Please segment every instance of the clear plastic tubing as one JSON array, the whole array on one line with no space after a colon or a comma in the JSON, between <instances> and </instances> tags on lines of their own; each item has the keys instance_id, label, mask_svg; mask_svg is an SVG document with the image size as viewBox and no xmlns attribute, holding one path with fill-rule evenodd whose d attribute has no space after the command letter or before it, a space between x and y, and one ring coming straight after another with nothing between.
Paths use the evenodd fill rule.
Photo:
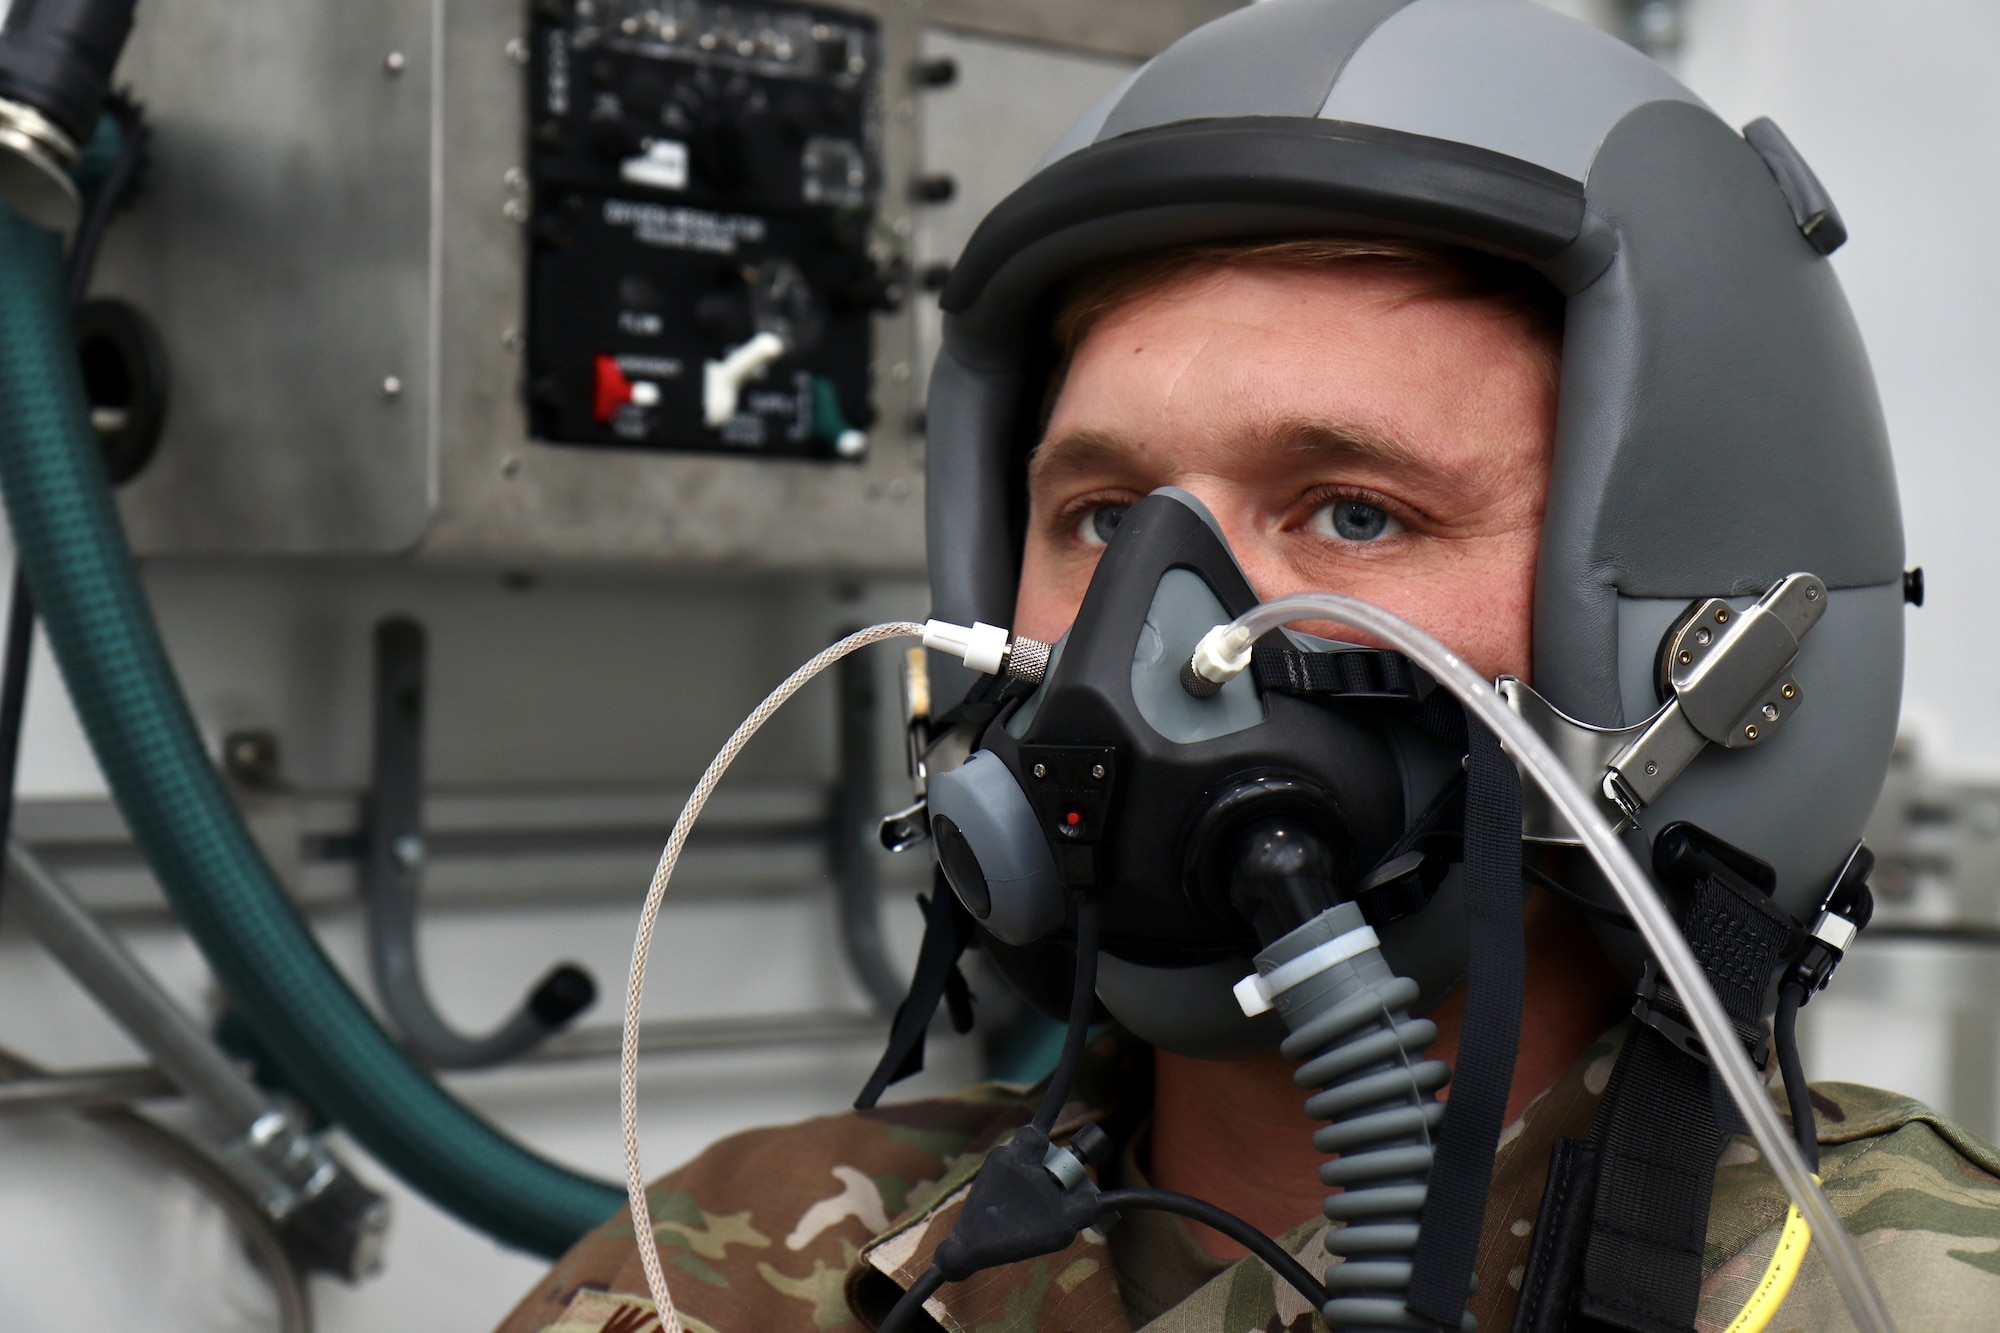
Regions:
<instances>
[{"instance_id":1,"label":"clear plastic tubing","mask_svg":"<svg viewBox=\"0 0 2000 1333\"><path fill-rule=\"evenodd\" d=\"M1409 622L1372 604L1334 593L1300 593L1265 602L1232 623L1231 629L1247 631L1252 641L1277 626L1304 620L1330 620L1368 634L1415 660L1499 738L1527 776L1541 787L1581 838L1607 877L1688 1011L1693 1026L1781 1184L1807 1220L1861 1333L1893 1333L1893 1324L1851 1238L1817 1184L1759 1080L1709 982L1651 883L1590 797L1569 774L1546 743L1510 708L1498 692L1455 654Z\"/></svg>"}]
</instances>

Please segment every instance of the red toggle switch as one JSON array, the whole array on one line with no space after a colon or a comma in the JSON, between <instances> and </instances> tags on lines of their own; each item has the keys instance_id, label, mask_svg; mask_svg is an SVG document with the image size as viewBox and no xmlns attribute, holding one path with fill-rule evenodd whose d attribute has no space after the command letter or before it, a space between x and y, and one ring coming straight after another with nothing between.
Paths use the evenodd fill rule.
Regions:
<instances>
[{"instance_id":1,"label":"red toggle switch","mask_svg":"<svg viewBox=\"0 0 2000 1333\"><path fill-rule=\"evenodd\" d=\"M633 399L633 386L614 358L600 353L595 359L594 420L599 424L608 424L619 409Z\"/></svg>"}]
</instances>

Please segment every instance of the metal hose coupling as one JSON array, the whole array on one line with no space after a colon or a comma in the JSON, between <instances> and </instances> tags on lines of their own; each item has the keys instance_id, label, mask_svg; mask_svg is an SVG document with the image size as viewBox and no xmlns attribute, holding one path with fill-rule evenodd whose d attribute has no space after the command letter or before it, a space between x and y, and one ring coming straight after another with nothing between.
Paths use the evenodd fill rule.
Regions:
<instances>
[{"instance_id":1,"label":"metal hose coupling","mask_svg":"<svg viewBox=\"0 0 2000 1333\"><path fill-rule=\"evenodd\" d=\"M1314 1134L1317 1148L1336 1156L1318 1169L1322 1183L1338 1189L1324 1201L1324 1214L1335 1223L1322 1242L1332 1261L1324 1273L1330 1298L1320 1313L1330 1327L1353 1333L1436 1328L1405 1309L1436 1131L1444 1109L1434 1095L1450 1080L1449 1068L1423 1054L1437 1035L1434 1023L1407 1014L1419 991L1415 982L1395 975L1381 955L1378 939L1354 903L1338 904L1278 939L1254 958L1258 973L1237 986L1238 1001L1252 1014L1275 1007L1290 1032L1280 1051L1299 1064L1294 1076L1300 1087L1312 1091L1305 1105L1310 1117L1328 1123ZM1474 1333L1470 1314L1459 1325L1463 1333Z\"/></svg>"}]
</instances>

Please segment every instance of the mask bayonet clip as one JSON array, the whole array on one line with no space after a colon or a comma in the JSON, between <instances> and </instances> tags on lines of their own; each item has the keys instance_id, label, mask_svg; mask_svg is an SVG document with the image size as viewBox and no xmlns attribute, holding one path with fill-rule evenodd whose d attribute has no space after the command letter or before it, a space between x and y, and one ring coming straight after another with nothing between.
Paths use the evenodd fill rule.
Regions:
<instances>
[{"instance_id":1,"label":"mask bayonet clip","mask_svg":"<svg viewBox=\"0 0 2000 1333\"><path fill-rule=\"evenodd\" d=\"M1802 640L1824 613L1828 596L1824 582L1811 573L1795 573L1777 581L1757 602L1739 612L1719 597L1695 601L1668 632L1661 650L1660 684L1665 701L1646 721L1624 728L1599 728L1569 717L1516 677L1501 677L1497 686L1510 705L1546 739L1582 784L1599 790L1607 819L1621 829L1655 801L1709 743L1739 751L1766 743L1794 713L1804 694L1791 670ZM1531 841L1575 845L1579 840L1539 794L1524 791L1524 836Z\"/></svg>"}]
</instances>

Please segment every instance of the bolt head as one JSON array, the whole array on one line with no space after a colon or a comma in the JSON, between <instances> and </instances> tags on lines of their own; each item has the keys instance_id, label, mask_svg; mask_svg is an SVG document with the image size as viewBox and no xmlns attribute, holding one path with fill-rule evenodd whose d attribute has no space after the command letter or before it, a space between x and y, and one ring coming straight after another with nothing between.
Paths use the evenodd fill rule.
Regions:
<instances>
[{"instance_id":1,"label":"bolt head","mask_svg":"<svg viewBox=\"0 0 2000 1333\"><path fill-rule=\"evenodd\" d=\"M1746 739L1754 741L1759 737L1759 728L1754 724L1749 724L1744 727L1744 732Z\"/></svg>"},{"instance_id":2,"label":"bolt head","mask_svg":"<svg viewBox=\"0 0 2000 1333\"><path fill-rule=\"evenodd\" d=\"M407 59L403 52L397 51L390 51L384 58L383 64L385 72L392 76L402 73L407 66Z\"/></svg>"},{"instance_id":3,"label":"bolt head","mask_svg":"<svg viewBox=\"0 0 2000 1333\"><path fill-rule=\"evenodd\" d=\"M1101 780L1106 776L1106 767L1102 764L1096 764L1092 766L1091 774L1094 779Z\"/></svg>"},{"instance_id":4,"label":"bolt head","mask_svg":"<svg viewBox=\"0 0 2000 1333\"><path fill-rule=\"evenodd\" d=\"M1767 703L1762 707L1761 712L1762 716L1768 721L1774 722L1778 720L1779 714L1777 707L1773 704Z\"/></svg>"},{"instance_id":5,"label":"bolt head","mask_svg":"<svg viewBox=\"0 0 2000 1333\"><path fill-rule=\"evenodd\" d=\"M1038 779L1045 778L1047 773L1046 766L1041 763L1036 763L1031 770L1033 776Z\"/></svg>"},{"instance_id":6,"label":"bolt head","mask_svg":"<svg viewBox=\"0 0 2000 1333\"><path fill-rule=\"evenodd\" d=\"M1678 654L1677 660L1683 665L1690 664L1692 660L1692 652L1683 648Z\"/></svg>"},{"instance_id":7,"label":"bolt head","mask_svg":"<svg viewBox=\"0 0 2000 1333\"><path fill-rule=\"evenodd\" d=\"M1795 684L1787 682L1782 688L1781 692L1783 697L1789 700L1796 697L1797 691Z\"/></svg>"},{"instance_id":8,"label":"bolt head","mask_svg":"<svg viewBox=\"0 0 2000 1333\"><path fill-rule=\"evenodd\" d=\"M1712 632L1705 627L1697 629L1695 636L1696 643L1705 646L1712 642L1713 636Z\"/></svg>"},{"instance_id":9,"label":"bolt head","mask_svg":"<svg viewBox=\"0 0 2000 1333\"><path fill-rule=\"evenodd\" d=\"M1657 776L1659 769L1659 765L1657 761L1650 760L1645 763L1645 772L1647 776Z\"/></svg>"},{"instance_id":10,"label":"bolt head","mask_svg":"<svg viewBox=\"0 0 2000 1333\"><path fill-rule=\"evenodd\" d=\"M1727 623L1730 613L1726 606L1716 608L1714 614L1714 618L1717 623Z\"/></svg>"},{"instance_id":11,"label":"bolt head","mask_svg":"<svg viewBox=\"0 0 2000 1333\"><path fill-rule=\"evenodd\" d=\"M1806 599L1809 601L1817 600L1820 594L1819 588L1815 586L1808 586L1805 593Z\"/></svg>"},{"instance_id":12,"label":"bolt head","mask_svg":"<svg viewBox=\"0 0 2000 1333\"><path fill-rule=\"evenodd\" d=\"M406 868L413 868L423 863L425 852L424 841L420 835L413 833L405 833L395 838L391 845L391 852L397 863Z\"/></svg>"}]
</instances>

